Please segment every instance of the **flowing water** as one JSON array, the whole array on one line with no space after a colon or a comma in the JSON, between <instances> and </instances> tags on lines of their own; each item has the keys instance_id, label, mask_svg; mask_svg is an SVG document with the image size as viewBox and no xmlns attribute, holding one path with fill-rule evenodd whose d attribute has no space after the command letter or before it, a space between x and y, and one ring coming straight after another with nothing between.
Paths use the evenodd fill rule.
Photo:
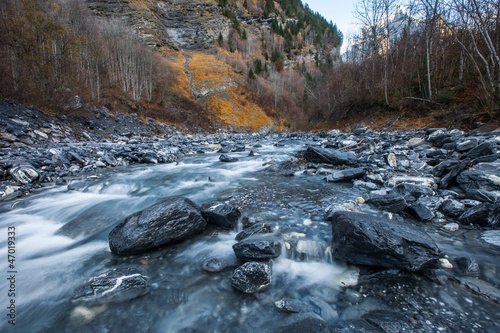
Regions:
<instances>
[{"instance_id":1,"label":"flowing water","mask_svg":"<svg viewBox=\"0 0 500 333\"><path fill-rule=\"evenodd\" d=\"M263 164L271 160L285 160L301 148L301 144L291 142L282 148L264 142L257 157L249 157L247 152L230 154L241 159L235 163L221 163L216 153L187 156L176 163L115 169L97 179L86 180L72 185L75 189L70 191L65 187L57 187L17 202L4 203L0 208L0 251L7 253L7 227L16 227L16 329L20 332L253 332L272 331L289 315L275 308L274 302L286 297L317 305L326 321L333 324L338 318L337 303L343 287L356 284L359 270L332 261L329 251L331 225L323 220L324 209L330 202L352 200L360 194L349 185L328 184L320 178L298 173L291 179L263 171ZM273 261L273 285L262 293L251 295L240 293L229 285L232 268L216 274L202 270L203 263L210 258L234 258L232 247L238 230L226 231L209 228L202 234L180 244L133 256L116 256L109 251L107 240L110 230L127 216L169 196L185 196L200 204L216 200L223 200L239 207L247 218L268 222L283 241L283 255ZM149 293L127 302L90 306L74 304L71 300L76 289L90 279L109 269L118 267L136 267L148 277ZM0 271L6 275L8 261L0 261ZM0 283L2 292L8 288L8 282L3 276ZM0 329L10 328L5 319L0 322ZM1 305L4 310L7 300Z\"/></svg>"}]
</instances>

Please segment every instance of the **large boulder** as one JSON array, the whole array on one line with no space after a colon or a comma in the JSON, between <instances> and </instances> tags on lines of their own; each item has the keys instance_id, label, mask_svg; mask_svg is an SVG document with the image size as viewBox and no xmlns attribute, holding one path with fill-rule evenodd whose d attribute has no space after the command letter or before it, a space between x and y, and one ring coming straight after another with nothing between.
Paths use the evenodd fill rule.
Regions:
<instances>
[{"instance_id":1,"label":"large boulder","mask_svg":"<svg viewBox=\"0 0 500 333\"><path fill-rule=\"evenodd\" d=\"M185 240L198 233L202 232L206 226L206 222L201 215L200 208L195 203L188 199L183 197L171 197L157 203L143 210L133 214L128 217L111 231L109 235L109 243L111 251L118 254L133 254L142 253L158 247L175 243Z\"/></svg>"},{"instance_id":2,"label":"large boulder","mask_svg":"<svg viewBox=\"0 0 500 333\"><path fill-rule=\"evenodd\" d=\"M241 213L236 207L222 203L206 203L201 206L201 211L206 220L210 224L229 229L236 225L241 214Z\"/></svg>"},{"instance_id":3,"label":"large boulder","mask_svg":"<svg viewBox=\"0 0 500 333\"><path fill-rule=\"evenodd\" d=\"M354 153L350 152L341 151L329 148L308 147L307 150L302 152L303 157L309 162L318 163L325 163L335 165L351 165L356 163L357 161L356 155Z\"/></svg>"},{"instance_id":4,"label":"large boulder","mask_svg":"<svg viewBox=\"0 0 500 333\"><path fill-rule=\"evenodd\" d=\"M334 256L347 262L358 265L378 266L389 268L398 268L413 272L428 268L436 268L442 253L427 233L410 226L382 218L354 212L338 212L332 215L332 251Z\"/></svg>"},{"instance_id":5,"label":"large boulder","mask_svg":"<svg viewBox=\"0 0 500 333\"><path fill-rule=\"evenodd\" d=\"M76 290L72 300L75 303L84 303L92 306L107 303L115 303L127 301L143 295L148 292L148 286L147 279L139 270L132 268L118 268L107 271L100 275L92 278L83 286Z\"/></svg>"},{"instance_id":6,"label":"large boulder","mask_svg":"<svg viewBox=\"0 0 500 333\"><path fill-rule=\"evenodd\" d=\"M279 257L281 254L281 241L273 238L260 238L256 239L252 238L243 240L233 245L233 249L235 254L237 258L244 261L267 260Z\"/></svg>"},{"instance_id":7,"label":"large boulder","mask_svg":"<svg viewBox=\"0 0 500 333\"><path fill-rule=\"evenodd\" d=\"M230 279L230 282L233 287L245 293L254 293L259 292L267 288L271 284L272 272L271 267L268 263L254 262L247 262L241 266L236 269Z\"/></svg>"}]
</instances>

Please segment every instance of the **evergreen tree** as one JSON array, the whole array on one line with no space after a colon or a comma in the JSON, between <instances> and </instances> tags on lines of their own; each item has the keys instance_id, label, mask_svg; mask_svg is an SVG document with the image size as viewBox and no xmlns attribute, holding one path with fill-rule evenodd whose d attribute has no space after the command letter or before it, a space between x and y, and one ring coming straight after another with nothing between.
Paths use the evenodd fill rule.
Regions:
<instances>
[{"instance_id":1,"label":"evergreen tree","mask_svg":"<svg viewBox=\"0 0 500 333\"><path fill-rule=\"evenodd\" d=\"M219 47L222 47L224 40L222 34L222 32L220 32L218 37L218 41Z\"/></svg>"},{"instance_id":2,"label":"evergreen tree","mask_svg":"<svg viewBox=\"0 0 500 333\"><path fill-rule=\"evenodd\" d=\"M256 59L254 60L255 74L258 75L262 73L264 69L263 68L261 59Z\"/></svg>"},{"instance_id":3,"label":"evergreen tree","mask_svg":"<svg viewBox=\"0 0 500 333\"><path fill-rule=\"evenodd\" d=\"M248 75L249 78L251 79L255 79L255 75L252 68L250 68Z\"/></svg>"}]
</instances>

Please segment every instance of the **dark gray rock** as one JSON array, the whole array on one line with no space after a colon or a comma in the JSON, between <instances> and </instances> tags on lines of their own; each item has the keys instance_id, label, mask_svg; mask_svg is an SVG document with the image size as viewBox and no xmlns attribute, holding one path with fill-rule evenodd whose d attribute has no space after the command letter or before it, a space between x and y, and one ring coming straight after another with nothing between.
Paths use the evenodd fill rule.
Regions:
<instances>
[{"instance_id":1,"label":"dark gray rock","mask_svg":"<svg viewBox=\"0 0 500 333\"><path fill-rule=\"evenodd\" d=\"M474 258L466 257L459 257L454 260L456 265L455 266L462 274L475 276L479 275L480 269L480 268L477 262Z\"/></svg>"},{"instance_id":2,"label":"dark gray rock","mask_svg":"<svg viewBox=\"0 0 500 333\"><path fill-rule=\"evenodd\" d=\"M235 238L238 241L240 241L255 234L262 233L271 233L271 227L269 224L265 223L256 223L244 229L239 233L237 234Z\"/></svg>"},{"instance_id":3,"label":"dark gray rock","mask_svg":"<svg viewBox=\"0 0 500 333\"><path fill-rule=\"evenodd\" d=\"M469 189L465 194L465 199L477 200L477 201L494 203L497 201L497 197L493 194L484 190L478 189Z\"/></svg>"},{"instance_id":4,"label":"dark gray rock","mask_svg":"<svg viewBox=\"0 0 500 333\"><path fill-rule=\"evenodd\" d=\"M500 163L481 163L460 173L456 179L459 186L465 191L473 189L480 189L488 191L500 191Z\"/></svg>"},{"instance_id":5,"label":"dark gray rock","mask_svg":"<svg viewBox=\"0 0 500 333\"><path fill-rule=\"evenodd\" d=\"M127 301L143 295L148 292L148 287L147 278L139 270L132 268L118 268L107 271L100 275L89 280L88 283L76 290L72 300L75 303L82 303L90 305L95 305L109 303L115 303Z\"/></svg>"},{"instance_id":6,"label":"dark gray rock","mask_svg":"<svg viewBox=\"0 0 500 333\"><path fill-rule=\"evenodd\" d=\"M495 204L485 203L480 204L472 207L465 211L458 219L458 223L465 225L473 224L474 225L478 225L482 227L496 227L499 223L499 205Z\"/></svg>"},{"instance_id":7,"label":"dark gray rock","mask_svg":"<svg viewBox=\"0 0 500 333\"><path fill-rule=\"evenodd\" d=\"M363 168L353 168L349 169L336 171L333 171L333 173L329 175L325 178L327 182L339 182L362 178L363 177L365 173L365 169Z\"/></svg>"},{"instance_id":8,"label":"dark gray rock","mask_svg":"<svg viewBox=\"0 0 500 333\"><path fill-rule=\"evenodd\" d=\"M235 207L227 204L221 203L206 203L201 206L201 212L204 217L208 223L214 225L228 229L234 227L237 223L242 213Z\"/></svg>"},{"instance_id":9,"label":"dark gray rock","mask_svg":"<svg viewBox=\"0 0 500 333\"><path fill-rule=\"evenodd\" d=\"M471 138L471 139L461 142L457 143L456 146L456 150L459 152L464 152L469 150L477 146L478 144L478 139L476 138Z\"/></svg>"},{"instance_id":10,"label":"dark gray rock","mask_svg":"<svg viewBox=\"0 0 500 333\"><path fill-rule=\"evenodd\" d=\"M434 219L435 215L433 211L421 203L416 203L414 204L409 208L411 213L419 220L422 221L430 221L433 217Z\"/></svg>"},{"instance_id":11,"label":"dark gray rock","mask_svg":"<svg viewBox=\"0 0 500 333\"><path fill-rule=\"evenodd\" d=\"M441 210L446 216L453 217L457 217L464 213L466 209L465 205L459 201L451 199L446 199L441 206Z\"/></svg>"},{"instance_id":12,"label":"dark gray rock","mask_svg":"<svg viewBox=\"0 0 500 333\"><path fill-rule=\"evenodd\" d=\"M389 268L398 268L413 272L428 268L437 268L441 252L429 235L423 231L410 226L382 218L354 212L336 212L332 218L332 251L334 256L350 263L360 265L377 266Z\"/></svg>"},{"instance_id":13,"label":"dark gray rock","mask_svg":"<svg viewBox=\"0 0 500 333\"><path fill-rule=\"evenodd\" d=\"M270 264L259 262L247 262L235 270L230 278L230 282L233 287L245 293L254 293L262 291L269 287L272 281L272 272Z\"/></svg>"},{"instance_id":14,"label":"dark gray rock","mask_svg":"<svg viewBox=\"0 0 500 333\"><path fill-rule=\"evenodd\" d=\"M187 239L204 230L206 226L206 222L201 215L200 208L193 202L187 198L179 197L172 197L159 202L151 206L128 217L111 231L109 235L109 243L111 251L118 254L131 254L142 253L158 247L176 243Z\"/></svg>"},{"instance_id":15,"label":"dark gray rock","mask_svg":"<svg viewBox=\"0 0 500 333\"><path fill-rule=\"evenodd\" d=\"M423 196L432 196L435 192L430 188L423 185L407 183L402 183L391 189L388 194L396 196L401 196L408 202L413 202Z\"/></svg>"},{"instance_id":16,"label":"dark gray rock","mask_svg":"<svg viewBox=\"0 0 500 333\"><path fill-rule=\"evenodd\" d=\"M466 153L460 156L460 159L467 159L465 158L475 159L479 157L484 156L490 155L494 153L492 145L490 142L485 142L470 150Z\"/></svg>"},{"instance_id":17,"label":"dark gray rock","mask_svg":"<svg viewBox=\"0 0 500 333\"><path fill-rule=\"evenodd\" d=\"M237 258L244 261L266 260L276 258L281 255L281 242L275 239L269 238L271 239L248 239L241 241L237 243L232 246L234 251Z\"/></svg>"},{"instance_id":18,"label":"dark gray rock","mask_svg":"<svg viewBox=\"0 0 500 333\"><path fill-rule=\"evenodd\" d=\"M239 159L235 157L227 156L229 155L222 154L219 158L220 161L223 162L230 163L239 161Z\"/></svg>"},{"instance_id":19,"label":"dark gray rock","mask_svg":"<svg viewBox=\"0 0 500 333\"><path fill-rule=\"evenodd\" d=\"M334 331L331 326L315 313L311 312L312 313L303 313L295 314L288 318L279 328L274 331L274 333L333 333Z\"/></svg>"},{"instance_id":20,"label":"dark gray rock","mask_svg":"<svg viewBox=\"0 0 500 333\"><path fill-rule=\"evenodd\" d=\"M325 163L335 165L351 165L356 163L357 161L356 155L350 152L340 151L334 149L324 148L308 147L307 150L302 152L303 157L309 162L318 163Z\"/></svg>"},{"instance_id":21,"label":"dark gray rock","mask_svg":"<svg viewBox=\"0 0 500 333\"><path fill-rule=\"evenodd\" d=\"M376 194L371 196L367 202L372 204L379 209L395 213L401 212L409 206L405 199L400 195L394 194L380 195Z\"/></svg>"}]
</instances>

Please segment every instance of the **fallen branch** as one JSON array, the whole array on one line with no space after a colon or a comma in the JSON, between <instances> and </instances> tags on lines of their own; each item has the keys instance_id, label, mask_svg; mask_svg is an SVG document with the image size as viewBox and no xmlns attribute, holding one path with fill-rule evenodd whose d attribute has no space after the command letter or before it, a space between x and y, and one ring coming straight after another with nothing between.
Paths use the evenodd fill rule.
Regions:
<instances>
[{"instance_id":1,"label":"fallen branch","mask_svg":"<svg viewBox=\"0 0 500 333\"><path fill-rule=\"evenodd\" d=\"M420 101L427 102L442 106L442 104L426 99L419 98L413 97L404 97L401 99L411 99Z\"/></svg>"}]
</instances>

